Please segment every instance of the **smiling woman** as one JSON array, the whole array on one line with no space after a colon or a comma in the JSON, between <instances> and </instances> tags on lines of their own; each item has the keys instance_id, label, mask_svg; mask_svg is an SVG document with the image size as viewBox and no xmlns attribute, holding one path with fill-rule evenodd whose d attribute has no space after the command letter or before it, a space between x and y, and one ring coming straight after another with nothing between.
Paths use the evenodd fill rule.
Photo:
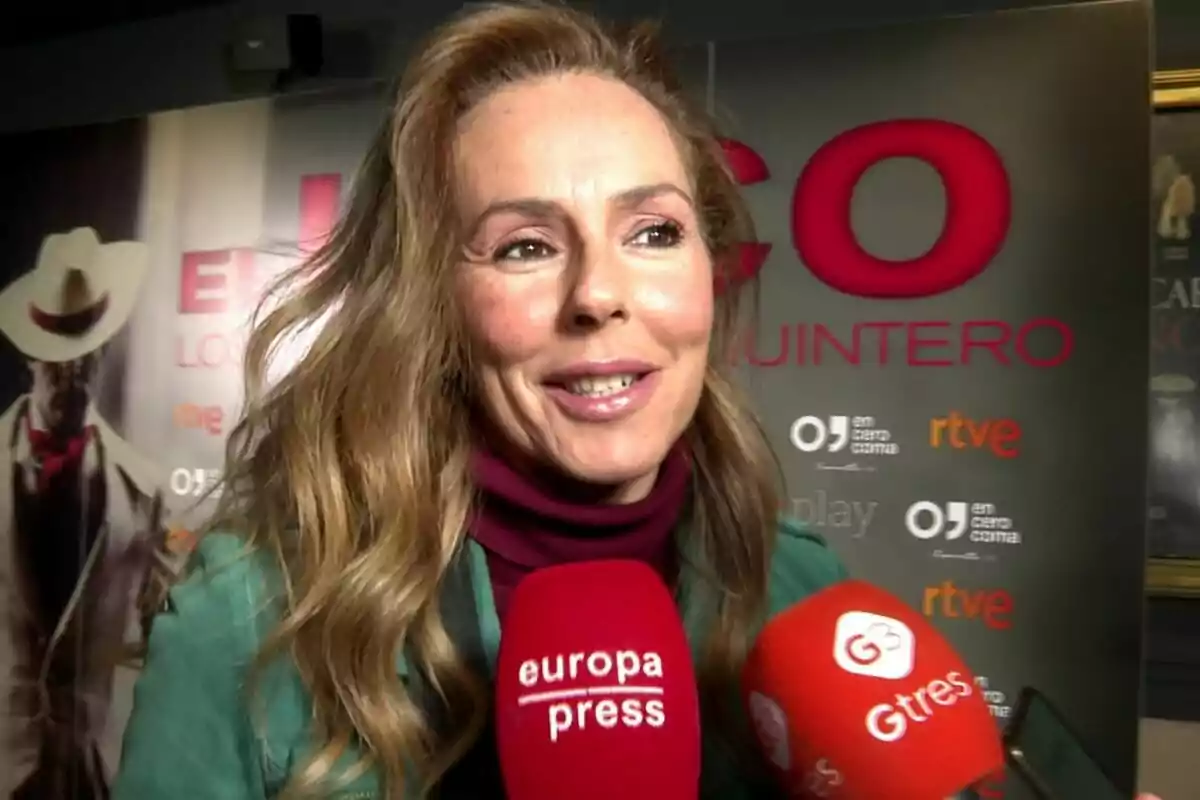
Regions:
<instances>
[{"instance_id":1,"label":"smiling woman","mask_svg":"<svg viewBox=\"0 0 1200 800\"><path fill-rule=\"evenodd\" d=\"M506 87L487 98L462 119L456 153L461 210L473 235L467 240L467 262L458 279L465 306L479 311L468 317L468 329L479 354L476 376L491 418L507 442L534 459L554 464L579 480L615 487L615 498L628 503L649 495L663 456L691 423L704 385L713 320L713 264L689 187L692 182L683 158L660 112L629 86L605 76L565 73Z\"/></svg>"},{"instance_id":2,"label":"smiling woman","mask_svg":"<svg viewBox=\"0 0 1200 800\"><path fill-rule=\"evenodd\" d=\"M754 241L747 215L707 118L690 108L658 52L652 28L615 33L588 15L551 4L476 5L437 31L414 56L331 243L284 282L282 297L252 334L246 357L247 409L230 438L220 510L197 546L192 568L155 624L115 791L117 800L350 796L500 797L488 723L492 666L510 593L534 569L593 559L634 559L650 565L675 594L692 646L706 731L701 797L728 799L776 796L735 698L746 645L766 618L845 575L820 539L780 519L776 464L758 423L725 371L739 299L733 283L739 245ZM315 320L325 320L311 347L283 378L267 380L272 353ZM471 608L466 627L451 611Z\"/></svg>"},{"instance_id":3,"label":"smiling woman","mask_svg":"<svg viewBox=\"0 0 1200 800\"><path fill-rule=\"evenodd\" d=\"M522 641L521 594L502 632L517 585L544 569L561 577L571 562L634 560L652 593L627 580L572 581L570 600L532 605L561 629L607 631L613 639L522 654L510 675L543 694L576 675L664 677L676 662L689 699L689 754L701 754L699 776L647 745L689 799L736 800L788 797L827 760L790 748L787 788L774 781L739 701L748 643L779 613L847 576L822 540L780 516L779 470L755 416L727 373L741 290L738 255L755 239L722 147L705 115L693 109L659 53L653 28L615 31L585 13L545 3L472 4L415 50L329 244L284 280L248 341L243 414L230 437L217 513L195 546L190 568L154 621L113 794L114 800L233 800L431 797L454 800L504 797L492 707L500 637ZM599 746L585 754L606 781L581 780L571 800L643 800L653 776L607 759ZM926 593L928 614L971 612L997 627L1008 625L1007 594L945 584ZM572 683L572 703L554 712L605 743L620 735L615 702ZM870 444L887 443L874 417L798 423L803 441L873 430ZM783 730L864 728L857 712L806 720L789 708L792 718L759 732L773 745ZM606 604L646 617L652 596L660 596L665 624L636 644ZM783 672L811 697L847 695L812 669L790 658ZM640 697L627 710L644 734L666 729L667 706ZM830 641L820 632L795 638L793 653L831 662ZM317 331L282 376L267 372L298 332ZM934 693L939 682L923 680L903 690ZM570 758L547 758L545 768L570 771ZM980 698L983 739L994 733Z\"/></svg>"}]
</instances>

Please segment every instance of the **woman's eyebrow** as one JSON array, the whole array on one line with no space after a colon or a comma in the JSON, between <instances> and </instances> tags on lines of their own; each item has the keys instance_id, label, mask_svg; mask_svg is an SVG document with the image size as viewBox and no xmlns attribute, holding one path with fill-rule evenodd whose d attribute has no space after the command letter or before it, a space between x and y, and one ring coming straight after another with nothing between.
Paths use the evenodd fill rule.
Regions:
<instances>
[{"instance_id":1,"label":"woman's eyebrow","mask_svg":"<svg viewBox=\"0 0 1200 800\"><path fill-rule=\"evenodd\" d=\"M489 204L470 227L469 238L473 238L488 219L500 213L515 213L525 216L544 219L562 218L568 215L559 201L535 197L499 200ZM610 204L623 209L635 208L650 199L669 194L676 195L694 208L694 202L689 194L683 189L671 182L661 182L653 184L638 186L621 191L609 199Z\"/></svg>"}]
</instances>

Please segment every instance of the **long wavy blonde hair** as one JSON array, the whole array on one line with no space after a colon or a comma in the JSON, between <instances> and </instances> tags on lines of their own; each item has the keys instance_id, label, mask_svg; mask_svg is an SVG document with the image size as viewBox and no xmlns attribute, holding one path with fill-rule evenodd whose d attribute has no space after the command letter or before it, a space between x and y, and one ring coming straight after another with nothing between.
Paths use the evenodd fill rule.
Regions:
<instances>
[{"instance_id":1,"label":"long wavy blonde hair","mask_svg":"<svg viewBox=\"0 0 1200 800\"><path fill-rule=\"evenodd\" d=\"M435 32L414 55L396 91L394 104L358 175L346 214L324 249L275 287L281 301L261 316L249 341L245 364L246 409L229 440L225 483L213 527L243 532L251 548L274 559L283 577L282 619L258 659L292 657L313 699L318 751L290 778L288 797L312 796L328 786L336 759L354 745L364 754L360 767L378 767L391 796L400 797L407 778L429 788L469 749L483 727L490 700L487 687L466 669L438 614L439 588L466 535L474 502L468 466L471 362L452 283L462 244L453 191L452 149L460 116L499 86L567 70L611 76L636 90L658 109L671 128L688 165L718 279L736 255L737 242L753 239L749 219L706 116L692 109L664 64L653 26L612 31L585 13L546 3L504 3L473 7ZM688 543L716 589L713 624L696 668L703 697L724 698L744 655L746 636L763 609L778 502L776 464L761 429L725 373L739 303L735 291L720 296L711 359L698 409L687 435L696 464ZM452 736L438 738L396 673L396 654L406 647L456 720ZM272 355L309 325L320 328L309 351L283 378L267 380Z\"/></svg>"}]
</instances>

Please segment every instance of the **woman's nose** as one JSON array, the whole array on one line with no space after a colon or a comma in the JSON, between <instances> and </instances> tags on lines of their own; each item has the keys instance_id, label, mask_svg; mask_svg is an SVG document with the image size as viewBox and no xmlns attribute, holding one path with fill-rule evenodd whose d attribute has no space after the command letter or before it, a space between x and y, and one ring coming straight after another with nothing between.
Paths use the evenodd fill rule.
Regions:
<instances>
[{"instance_id":1,"label":"woman's nose","mask_svg":"<svg viewBox=\"0 0 1200 800\"><path fill-rule=\"evenodd\" d=\"M610 322L627 319L629 315L628 298L630 279L627 267L616 253L592 251L584 254L570 272L570 281L564 311L565 320L569 327L576 330L584 330L598 328Z\"/></svg>"}]
</instances>

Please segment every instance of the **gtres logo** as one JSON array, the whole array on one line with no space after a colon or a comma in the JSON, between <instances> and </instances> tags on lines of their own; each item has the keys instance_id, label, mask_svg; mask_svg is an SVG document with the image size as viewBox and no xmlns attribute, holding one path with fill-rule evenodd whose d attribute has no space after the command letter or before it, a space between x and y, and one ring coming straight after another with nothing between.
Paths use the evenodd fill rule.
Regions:
<instances>
[{"instance_id":1,"label":"gtres logo","mask_svg":"<svg viewBox=\"0 0 1200 800\"><path fill-rule=\"evenodd\" d=\"M915 638L910 628L898 620L866 612L850 611L841 615L836 622L834 640L834 658L837 665L847 673L880 679L897 680L907 677L913 670L915 658Z\"/></svg>"},{"instance_id":2,"label":"gtres logo","mask_svg":"<svg viewBox=\"0 0 1200 800\"><path fill-rule=\"evenodd\" d=\"M210 435L219 436L224 432L226 418L223 407L216 405L207 405L191 403L182 403L175 406L172 412L172 419L175 426L184 429L202 431Z\"/></svg>"},{"instance_id":3,"label":"gtres logo","mask_svg":"<svg viewBox=\"0 0 1200 800\"><path fill-rule=\"evenodd\" d=\"M971 684L959 671L952 671L943 678L936 679L912 693L896 695L894 702L876 705L867 712L865 719L866 728L872 737L883 742L897 742L905 736L911 724L920 724L931 719L938 709L954 706L961 698L970 696L975 692Z\"/></svg>"},{"instance_id":4,"label":"gtres logo","mask_svg":"<svg viewBox=\"0 0 1200 800\"><path fill-rule=\"evenodd\" d=\"M1013 623L1011 618L1014 608L1013 596L1007 591L1002 589L968 589L957 586L949 579L936 586L928 586L924 588L922 611L926 616L981 621L987 627L994 630L1009 630Z\"/></svg>"},{"instance_id":5,"label":"gtres logo","mask_svg":"<svg viewBox=\"0 0 1200 800\"><path fill-rule=\"evenodd\" d=\"M518 707L547 702L547 719L550 741L555 742L572 730L585 730L590 722L606 730L621 727L638 728L644 725L660 728L666 721L662 684L638 679L663 679L663 667L660 655L653 652L618 651L611 653L597 651L589 654L575 653L524 661L519 668L518 679L524 689L535 690L544 684L553 684L565 681L595 681L597 685L574 688L533 691L518 696Z\"/></svg>"}]
</instances>

